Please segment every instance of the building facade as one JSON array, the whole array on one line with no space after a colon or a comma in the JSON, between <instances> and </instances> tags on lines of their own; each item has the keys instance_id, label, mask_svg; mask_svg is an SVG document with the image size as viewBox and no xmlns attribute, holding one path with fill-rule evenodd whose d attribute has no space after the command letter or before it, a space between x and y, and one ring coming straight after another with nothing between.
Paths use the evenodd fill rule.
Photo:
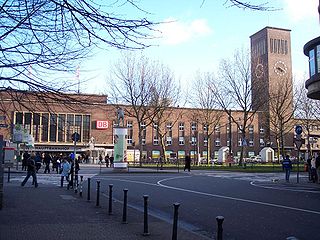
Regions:
<instances>
[{"instance_id":1,"label":"building facade","mask_svg":"<svg viewBox=\"0 0 320 240\"><path fill-rule=\"evenodd\" d=\"M213 130L196 115L201 109L187 108L172 108L163 123L155 123L147 120L139 125L136 119L131 115L131 106L121 106L125 111L125 126L128 130L127 140L128 152L128 161L136 161L141 150L142 154L141 158L145 161L149 160L153 161L162 156L169 158L172 154L179 158L183 158L189 154L194 161L202 159L213 159L218 157L218 152L223 146L231 149L234 156L240 156L241 147L245 147L246 157L258 155L261 149L267 146L277 148L271 133L271 105L269 99L273 89L279 89L278 82L287 82L292 89L292 75L291 52L290 30L270 27L266 27L251 36L251 44L252 96L253 106L260 109L255 115L247 131L246 139L242 139L239 128L226 113L216 110L221 116ZM99 155L112 154L114 143L113 129L115 125L117 105L108 104L106 95L78 94L70 94L63 96L69 101L61 103L60 99L48 99L45 104L32 97L38 93L25 91L12 93L6 92L0 93L1 105L0 132L8 142L23 142L21 149L28 148L28 141L16 138L18 128L23 129L28 136L32 136L34 144L33 151L57 153L62 152L68 153L73 152L75 147L77 152L95 157ZM285 138L285 151L295 155L294 136L294 127L300 120L293 119ZM312 143L314 151L319 151L319 141L320 125L317 121L312 128ZM292 94L286 97L289 102L286 111L292 112ZM76 131L81 137L74 147L72 136ZM233 119L241 119L241 112L232 110ZM142 130L141 140L139 138L139 126ZM306 146L302 145L301 151L306 151ZM260 87L265 91L259 91Z\"/></svg>"}]
</instances>

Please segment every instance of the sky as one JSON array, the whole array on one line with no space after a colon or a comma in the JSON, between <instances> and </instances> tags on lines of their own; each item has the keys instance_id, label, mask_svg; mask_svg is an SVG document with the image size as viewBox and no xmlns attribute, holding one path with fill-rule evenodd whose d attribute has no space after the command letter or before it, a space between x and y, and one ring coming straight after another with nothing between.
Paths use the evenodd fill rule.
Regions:
<instances>
[{"instance_id":1,"label":"sky","mask_svg":"<svg viewBox=\"0 0 320 240\"><path fill-rule=\"evenodd\" d=\"M237 49L250 49L250 36L267 26L290 29L291 33L293 77L296 84L302 84L308 76L308 59L303 53L303 46L310 40L319 36L320 24L317 9L319 0L283 0L271 1L266 5L279 10L273 11L259 11L245 10L230 6L223 0L135 0L135 2L143 11L131 6L119 6L113 11L120 13L122 17L135 18L145 17L153 22L169 22L157 26L156 38L152 40L152 46L144 50L143 54L154 60L158 60L169 67L174 73L175 79L185 86L192 82L197 71L204 72L217 72L220 60L231 58ZM121 56L120 50L109 48L105 50L99 50L94 56L79 63L79 77L81 81L88 80L79 87L81 92L100 94L107 93L107 84L112 66ZM264 3L269 0L251 0L254 4Z\"/></svg>"}]
</instances>

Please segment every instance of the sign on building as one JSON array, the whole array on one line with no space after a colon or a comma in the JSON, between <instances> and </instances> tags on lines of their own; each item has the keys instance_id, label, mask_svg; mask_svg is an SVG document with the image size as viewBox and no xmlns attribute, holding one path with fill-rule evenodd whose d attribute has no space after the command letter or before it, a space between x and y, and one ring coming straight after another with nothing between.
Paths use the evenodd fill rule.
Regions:
<instances>
[{"instance_id":1,"label":"sign on building","mask_svg":"<svg viewBox=\"0 0 320 240\"><path fill-rule=\"evenodd\" d=\"M108 129L109 127L109 122L107 121L97 120L96 123L96 129Z\"/></svg>"}]
</instances>

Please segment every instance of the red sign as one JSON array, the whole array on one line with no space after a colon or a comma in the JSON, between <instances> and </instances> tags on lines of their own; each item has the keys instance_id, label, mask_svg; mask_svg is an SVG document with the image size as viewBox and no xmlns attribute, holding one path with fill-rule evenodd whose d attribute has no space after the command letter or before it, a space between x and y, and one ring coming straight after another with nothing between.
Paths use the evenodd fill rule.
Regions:
<instances>
[{"instance_id":1,"label":"red sign","mask_svg":"<svg viewBox=\"0 0 320 240\"><path fill-rule=\"evenodd\" d=\"M109 122L107 121L101 121L97 120L96 123L96 129L108 129L109 125Z\"/></svg>"}]
</instances>

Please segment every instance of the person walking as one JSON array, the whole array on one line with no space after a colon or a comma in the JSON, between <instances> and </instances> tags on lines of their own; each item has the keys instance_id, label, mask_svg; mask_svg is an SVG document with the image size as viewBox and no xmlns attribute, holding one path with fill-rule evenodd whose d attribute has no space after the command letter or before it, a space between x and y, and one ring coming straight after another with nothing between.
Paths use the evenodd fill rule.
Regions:
<instances>
[{"instance_id":1,"label":"person walking","mask_svg":"<svg viewBox=\"0 0 320 240\"><path fill-rule=\"evenodd\" d=\"M319 153L315 160L315 164L317 177L317 183L320 184L320 155Z\"/></svg>"},{"instance_id":2,"label":"person walking","mask_svg":"<svg viewBox=\"0 0 320 240\"><path fill-rule=\"evenodd\" d=\"M36 170L35 157L33 153L28 159L27 164L27 174L25 178L21 184L22 188L25 185L28 180L31 175L33 179L33 183L36 189L38 186L38 185L36 173Z\"/></svg>"},{"instance_id":3,"label":"person walking","mask_svg":"<svg viewBox=\"0 0 320 240\"><path fill-rule=\"evenodd\" d=\"M45 166L44 174L45 173L50 173L50 163L52 159L50 155L48 154L50 153L45 153L44 160L43 159Z\"/></svg>"},{"instance_id":4,"label":"person walking","mask_svg":"<svg viewBox=\"0 0 320 240\"><path fill-rule=\"evenodd\" d=\"M289 157L289 155L286 155L286 156L282 163L282 167L285 172L285 176L286 182L289 182L290 174L290 173L292 169L292 163Z\"/></svg>"},{"instance_id":5,"label":"person walking","mask_svg":"<svg viewBox=\"0 0 320 240\"><path fill-rule=\"evenodd\" d=\"M191 169L191 159L189 155L186 155L185 158L185 162L184 171L187 169L189 173Z\"/></svg>"},{"instance_id":6,"label":"person walking","mask_svg":"<svg viewBox=\"0 0 320 240\"><path fill-rule=\"evenodd\" d=\"M24 152L23 154L22 165L22 171L27 171L28 161L29 157L30 159L30 154L28 152Z\"/></svg>"},{"instance_id":7,"label":"person walking","mask_svg":"<svg viewBox=\"0 0 320 240\"><path fill-rule=\"evenodd\" d=\"M108 153L105 157L106 168L107 167L108 169L110 160Z\"/></svg>"},{"instance_id":8,"label":"person walking","mask_svg":"<svg viewBox=\"0 0 320 240\"><path fill-rule=\"evenodd\" d=\"M70 166L69 161L68 163L67 158L66 160L64 157L63 162L61 165L61 179L60 186L62 189L64 180L65 178L67 182L69 182L68 178L71 166L70 168Z\"/></svg>"}]
</instances>

